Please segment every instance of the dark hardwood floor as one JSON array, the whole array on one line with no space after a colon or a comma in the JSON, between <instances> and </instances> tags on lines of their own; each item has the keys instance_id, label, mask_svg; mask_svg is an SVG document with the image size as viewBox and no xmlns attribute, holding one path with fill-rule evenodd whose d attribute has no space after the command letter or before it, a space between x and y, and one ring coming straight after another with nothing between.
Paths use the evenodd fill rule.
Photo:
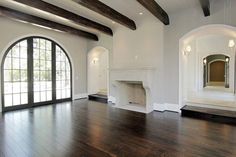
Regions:
<instances>
[{"instance_id":1,"label":"dark hardwood floor","mask_svg":"<svg viewBox=\"0 0 236 157\"><path fill-rule=\"evenodd\" d=\"M82 100L72 102L64 103L53 106L45 106L13 112L8 112L0 116L0 157L94 157L236 157L236 127L232 125L223 124L182 117L178 113L167 112L163 113L159 112L154 112L147 115L140 113L132 112L113 108L108 105L92 101Z\"/></svg>"}]
</instances>

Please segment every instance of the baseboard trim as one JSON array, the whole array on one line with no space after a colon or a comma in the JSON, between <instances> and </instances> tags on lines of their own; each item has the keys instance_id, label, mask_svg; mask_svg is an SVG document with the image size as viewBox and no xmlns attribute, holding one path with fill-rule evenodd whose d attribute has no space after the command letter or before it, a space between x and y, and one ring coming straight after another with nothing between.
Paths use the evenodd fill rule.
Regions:
<instances>
[{"instance_id":1,"label":"baseboard trim","mask_svg":"<svg viewBox=\"0 0 236 157\"><path fill-rule=\"evenodd\" d=\"M108 96L108 102L110 102L114 104L116 103L116 98L112 96Z\"/></svg>"},{"instance_id":2,"label":"baseboard trim","mask_svg":"<svg viewBox=\"0 0 236 157\"><path fill-rule=\"evenodd\" d=\"M88 98L88 94L86 93L82 93L80 94L75 94L73 98L73 100L81 99L86 98Z\"/></svg>"},{"instance_id":3,"label":"baseboard trim","mask_svg":"<svg viewBox=\"0 0 236 157\"><path fill-rule=\"evenodd\" d=\"M162 104L154 103L154 110L162 112L167 111L169 111L181 113L181 109L180 111L181 108L179 104L164 103Z\"/></svg>"}]
</instances>

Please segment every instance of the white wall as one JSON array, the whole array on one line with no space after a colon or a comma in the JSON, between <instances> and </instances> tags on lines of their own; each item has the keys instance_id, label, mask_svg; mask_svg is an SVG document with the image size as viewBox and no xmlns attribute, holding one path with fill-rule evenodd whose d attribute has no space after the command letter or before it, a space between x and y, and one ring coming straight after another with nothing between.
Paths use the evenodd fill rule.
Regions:
<instances>
[{"instance_id":1,"label":"white wall","mask_svg":"<svg viewBox=\"0 0 236 157\"><path fill-rule=\"evenodd\" d=\"M16 41L24 37L38 35L36 36L41 36L49 38L53 40L63 47L69 55L73 65L72 64L73 72L73 90L74 98L75 98L82 94L87 93L87 82L86 69L87 47L87 40L83 38L76 36L45 29L30 25L31 24L26 24L14 21L6 18L0 17L0 27L1 25L0 34L0 55L1 61L3 55L8 47Z\"/></svg>"},{"instance_id":2,"label":"white wall","mask_svg":"<svg viewBox=\"0 0 236 157\"><path fill-rule=\"evenodd\" d=\"M233 19L236 19L236 1L232 1L231 5L225 5L226 1L212 0L211 3L211 16L207 17L204 17L203 13L200 6L193 8L187 8L184 10L174 13L170 14L170 20L171 22L169 26L164 26L164 68L165 66L164 73L164 79L163 83L165 88L164 94L164 102L176 104L180 103L179 102L179 45L179 40L186 34L190 31L202 26L210 24L224 24L229 25L236 26L236 21Z\"/></svg>"},{"instance_id":3,"label":"white wall","mask_svg":"<svg viewBox=\"0 0 236 157\"><path fill-rule=\"evenodd\" d=\"M123 27L120 27L115 30L114 29L113 46L112 65L111 69L126 69L133 68L131 69L148 68L152 68L156 69L155 76L155 81L154 85L155 92L153 93L154 97L156 103L162 103L162 92L163 88L162 85L163 67L162 69L163 63L163 24L157 19L153 16L151 16L136 22L137 28L138 29L134 31ZM111 95L114 96L114 91L111 91Z\"/></svg>"},{"instance_id":4,"label":"white wall","mask_svg":"<svg viewBox=\"0 0 236 157\"><path fill-rule=\"evenodd\" d=\"M109 53L108 50L102 47L95 47L95 48L91 50L88 54L87 70L88 72L88 94L95 94L102 90L106 89L107 91L108 85L108 73L109 61L108 63L109 56L108 58Z\"/></svg>"}]
</instances>

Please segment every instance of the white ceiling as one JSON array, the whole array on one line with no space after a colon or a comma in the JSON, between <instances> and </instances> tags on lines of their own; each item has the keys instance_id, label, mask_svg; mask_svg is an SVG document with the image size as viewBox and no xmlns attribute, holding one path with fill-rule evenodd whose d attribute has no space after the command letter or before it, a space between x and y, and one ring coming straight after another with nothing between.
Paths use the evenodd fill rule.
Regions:
<instances>
[{"instance_id":1,"label":"white ceiling","mask_svg":"<svg viewBox=\"0 0 236 157\"><path fill-rule=\"evenodd\" d=\"M154 16L135 0L99 0L102 2L116 10L126 16L137 22L148 16ZM113 24L111 20L84 7L77 4L71 0L42 0L44 1L55 5L63 8L67 10L95 21L105 25L113 29L117 27L118 27L122 26L118 24ZM63 20L54 16L54 15L50 14L46 14L26 6L20 5L16 3L12 2L12 0L0 0L0 4L17 10L37 16L51 20L57 22L68 25L72 27L80 29L91 32L96 34L100 34L99 33L98 31L79 26L69 21ZM154 0L169 14L171 14L175 12L183 10L184 8L195 7L195 6L200 8L199 1L200 0ZM144 13L142 14L144 15L139 15L140 12Z\"/></svg>"}]
</instances>

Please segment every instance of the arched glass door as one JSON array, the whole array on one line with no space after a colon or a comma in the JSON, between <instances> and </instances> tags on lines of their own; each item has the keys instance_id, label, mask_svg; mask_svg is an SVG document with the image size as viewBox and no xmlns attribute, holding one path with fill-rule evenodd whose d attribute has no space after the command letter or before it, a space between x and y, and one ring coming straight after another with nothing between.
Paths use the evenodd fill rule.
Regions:
<instances>
[{"instance_id":1,"label":"arched glass door","mask_svg":"<svg viewBox=\"0 0 236 157\"><path fill-rule=\"evenodd\" d=\"M7 51L3 59L2 64L2 97L3 111L25 108L34 106L71 100L71 64L69 59L67 55L63 49L59 45L53 41L45 38L39 37L30 37L21 40L12 45Z\"/></svg>"}]
</instances>

